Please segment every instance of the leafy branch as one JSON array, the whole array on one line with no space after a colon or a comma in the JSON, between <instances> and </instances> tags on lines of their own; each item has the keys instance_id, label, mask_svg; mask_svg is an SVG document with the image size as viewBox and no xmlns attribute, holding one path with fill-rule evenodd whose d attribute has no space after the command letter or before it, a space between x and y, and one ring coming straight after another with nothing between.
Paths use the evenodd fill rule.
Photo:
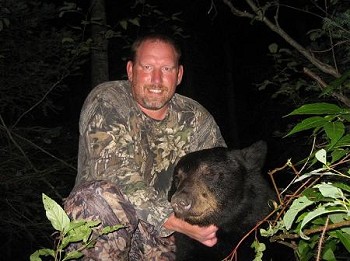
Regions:
<instances>
[{"instance_id":1,"label":"leafy branch","mask_svg":"<svg viewBox=\"0 0 350 261\"><path fill-rule=\"evenodd\" d=\"M311 80L316 82L324 95L327 91L333 97L348 107L350 107L350 100L344 91L348 85L348 69L342 61L347 54L349 40L349 12L347 8L337 8L337 1L326 1L323 10L314 0L313 3L320 14L310 12L311 8L299 9L295 7L284 5L278 1L268 1L263 4L258 1L248 0L243 1L246 5L246 9L238 7L237 2L227 0L223 0L223 3L228 6L232 14L238 17L248 18L253 22L260 22L283 39L288 45L292 47L293 51L283 48L270 48L272 55L278 59L277 64L280 64L281 76L276 75L276 84L279 88L281 94L283 87L287 93L289 88L294 85L296 90L302 86L310 90L310 85L304 84L304 79L295 80L295 84L291 79L294 76L287 74L285 70L290 70L295 74L298 72L304 72ZM309 14L318 19L323 28L310 30L308 34L310 39L309 45L302 45L286 31L282 27L279 22L281 8L287 8ZM266 81L259 85L263 87L272 81ZM335 11L330 11L333 6ZM288 64L282 64L284 60ZM300 71L299 66L304 68ZM340 82L338 79L344 79Z\"/></svg>"},{"instance_id":2,"label":"leafy branch","mask_svg":"<svg viewBox=\"0 0 350 261\"><path fill-rule=\"evenodd\" d=\"M333 104L323 103L305 104L291 113L287 116L302 115L300 116L311 115L294 126L286 136L294 135L300 132L313 130L313 135L318 143L314 144L317 149L312 148L312 153L300 172L296 169L290 160L282 167L270 172L271 179L277 173L288 167L292 167L295 177L287 187L290 189L280 192L276 189L279 198L278 215L269 221L270 226L267 230L261 229L261 234L269 238L271 242L288 243L294 250L299 258L303 260L309 260L316 256L318 260L336 260L337 252L344 251L350 253L350 188L349 184L350 176L349 159L350 145L350 135L346 129L350 122L350 110L339 107ZM318 167L319 163L323 166Z\"/></svg>"},{"instance_id":3,"label":"leafy branch","mask_svg":"<svg viewBox=\"0 0 350 261\"><path fill-rule=\"evenodd\" d=\"M269 2L263 7L259 7L251 0L245 0L245 1L251 9L251 12L246 11L242 11L237 8L233 4L230 0L222 0L230 9L234 15L245 17L254 20L263 22L266 26L281 37L288 43L298 51L308 60L315 66L323 72L331 75L338 79L341 76L337 70L332 66L323 62L318 59L308 50L300 44L293 38L280 26L278 21L279 17L279 9L278 4L274 17L274 22L269 19L266 15L267 9L274 5Z\"/></svg>"},{"instance_id":4,"label":"leafy branch","mask_svg":"<svg viewBox=\"0 0 350 261\"><path fill-rule=\"evenodd\" d=\"M42 193L42 200L46 211L46 215L49 220L58 233L56 248L54 249L50 249L46 248L35 251L30 257L30 261L42 261L41 256L51 256L56 261L61 261L76 259L83 256L82 251L87 248L93 247L98 237L118 230L124 227L123 225L107 226L100 230L97 237L92 236L93 229L100 225L101 221L91 221L83 220L71 221L68 216L59 204L46 195ZM82 242L82 244L77 250L66 250L70 243Z\"/></svg>"}]
</instances>

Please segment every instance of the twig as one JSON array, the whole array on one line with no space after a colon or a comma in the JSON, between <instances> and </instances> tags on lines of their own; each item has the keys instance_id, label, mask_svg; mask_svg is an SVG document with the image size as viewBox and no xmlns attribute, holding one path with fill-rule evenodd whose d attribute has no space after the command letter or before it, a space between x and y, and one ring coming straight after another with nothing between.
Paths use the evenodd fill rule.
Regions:
<instances>
[{"instance_id":1,"label":"twig","mask_svg":"<svg viewBox=\"0 0 350 261\"><path fill-rule=\"evenodd\" d=\"M262 22L272 31L276 33L281 37L289 44L293 47L315 66L317 68L323 72L333 76L338 79L341 75L335 68L323 62L318 59L308 50L301 45L296 41L276 23L274 23L270 20L264 14L255 4L252 0L244 0L250 7L255 14L254 15L245 11L243 12L234 7L231 1L227 0L223 0L224 3L229 6L232 13L237 16L246 17L251 19L255 19Z\"/></svg>"},{"instance_id":2,"label":"twig","mask_svg":"<svg viewBox=\"0 0 350 261\"><path fill-rule=\"evenodd\" d=\"M290 159L289 161L288 159L287 163L285 163L282 167L276 168L273 170L268 172L268 176L269 175L278 198L279 202L282 206L283 203L282 200L280 196L280 194L275 181L273 177L273 175L277 172L282 170L289 166Z\"/></svg>"},{"instance_id":3,"label":"twig","mask_svg":"<svg viewBox=\"0 0 350 261\"><path fill-rule=\"evenodd\" d=\"M14 138L11 131L10 131L5 123L1 114L0 115L0 121L7 134L9 138L15 146L21 153L28 163L35 173L37 173L39 172L32 162L27 156L23 149L22 148L17 142ZM44 177L43 179L44 183L45 183L51 188L58 198L62 199L63 198L60 194L50 182Z\"/></svg>"},{"instance_id":4,"label":"twig","mask_svg":"<svg viewBox=\"0 0 350 261\"><path fill-rule=\"evenodd\" d=\"M324 226L324 229L322 231L318 245L317 250L317 254L316 261L317 261L321 260L322 246L324 241L325 235L326 230L329 222L329 216L327 216L326 222Z\"/></svg>"},{"instance_id":5,"label":"twig","mask_svg":"<svg viewBox=\"0 0 350 261\"><path fill-rule=\"evenodd\" d=\"M18 149L22 154L28 163L31 166L32 170L33 168L36 172L37 170L21 147L16 141L13 137L11 132L5 123L1 114L0 115L0 119L1 123L7 134L9 138L12 142Z\"/></svg>"},{"instance_id":6,"label":"twig","mask_svg":"<svg viewBox=\"0 0 350 261\"><path fill-rule=\"evenodd\" d=\"M325 82L317 75L307 68L304 68L303 70L306 75L307 75L318 83L321 89L322 90L326 88L327 88L328 84ZM348 107L350 107L350 99L343 95L338 93L332 92L331 95L338 100L344 104Z\"/></svg>"},{"instance_id":7,"label":"twig","mask_svg":"<svg viewBox=\"0 0 350 261\"><path fill-rule=\"evenodd\" d=\"M303 231L303 234L308 236L313 234L325 231L325 232L328 231L344 227L349 227L350 225L350 221L348 220L333 224L328 224L328 223L321 227L316 228L312 229L307 229ZM292 239L296 239L301 237L297 234L284 233L286 234L281 234L273 236L270 239L271 242L278 242L279 240Z\"/></svg>"},{"instance_id":8,"label":"twig","mask_svg":"<svg viewBox=\"0 0 350 261\"><path fill-rule=\"evenodd\" d=\"M20 139L21 139L25 141L42 152L46 154L54 159L58 161L64 165L70 168L71 169L76 171L76 167L75 167L63 160L52 154L46 150L37 145L31 141L17 134L12 131L13 135Z\"/></svg>"},{"instance_id":9,"label":"twig","mask_svg":"<svg viewBox=\"0 0 350 261\"><path fill-rule=\"evenodd\" d=\"M62 82L64 78L66 78L68 74L63 74L57 82L53 84L40 100L31 107L26 111L19 116L16 121L11 127L12 128L14 128L19 122L22 118L36 107L45 100L45 99L53 90L56 86Z\"/></svg>"},{"instance_id":10,"label":"twig","mask_svg":"<svg viewBox=\"0 0 350 261\"><path fill-rule=\"evenodd\" d=\"M272 211L262 220L257 223L250 231L245 234L237 244L233 250L224 260L228 260L232 261L234 257L237 258L237 251L240 246L248 236L252 233L264 223L268 221L267 220L278 211L278 208L277 208Z\"/></svg>"},{"instance_id":11,"label":"twig","mask_svg":"<svg viewBox=\"0 0 350 261\"><path fill-rule=\"evenodd\" d=\"M281 205L281 210L277 217L276 216L275 222L277 222L285 211L290 204L294 199L294 198L298 197L298 196L305 187L311 187L308 184L310 180L311 179L308 179L293 193L287 201L288 202L283 202Z\"/></svg>"},{"instance_id":12,"label":"twig","mask_svg":"<svg viewBox=\"0 0 350 261\"><path fill-rule=\"evenodd\" d=\"M283 201L281 195L294 183L300 172L299 173L289 159L286 164L282 167L274 169L273 171L269 172L270 177L271 177L274 188L275 188L280 205L280 206L277 208L281 210L276 217L274 222L278 222L277 221L285 211L288 206L290 205L291 201L295 198L306 188L311 187L322 178L323 175L321 175L315 179L313 180L310 178L308 179L296 189L292 195L287 195L285 198L289 197L289 199ZM292 168L295 174L295 176L293 179L281 193L280 194L278 190L275 182L273 176L276 172L283 170L287 166Z\"/></svg>"},{"instance_id":13,"label":"twig","mask_svg":"<svg viewBox=\"0 0 350 261\"><path fill-rule=\"evenodd\" d=\"M223 0L224 3L229 7L231 11L235 16L244 17L252 19L254 19L255 15L246 11L242 11L238 9L234 6L233 5L230 0Z\"/></svg>"}]
</instances>

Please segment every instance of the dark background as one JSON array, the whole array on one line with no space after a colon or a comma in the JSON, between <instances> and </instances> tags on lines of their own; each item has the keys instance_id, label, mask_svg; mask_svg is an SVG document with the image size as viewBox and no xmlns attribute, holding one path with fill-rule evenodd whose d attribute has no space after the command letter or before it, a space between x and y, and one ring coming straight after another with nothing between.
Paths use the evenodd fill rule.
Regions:
<instances>
[{"instance_id":1,"label":"dark background","mask_svg":"<svg viewBox=\"0 0 350 261\"><path fill-rule=\"evenodd\" d=\"M283 41L260 23L233 16L222 2L204 0L190 1L186 0L168 1L154 1L164 13L182 12L183 26L185 38L179 38L183 48L183 60L185 71L183 82L178 88L178 92L197 100L211 112L216 120L229 147L234 148L241 148L261 139L268 141L269 151L266 170L278 167L295 154L299 159L305 152L293 138L283 139L290 120L282 117L295 108L281 99L271 99L274 90L268 89L259 91L255 84L269 77L272 72L272 61L268 53L268 45L276 41L283 45ZM17 92L12 95L3 82L1 97L10 105L2 107L1 111L3 128L1 134L3 165L11 161L11 168L4 170L1 176L1 199L2 235L0 245L0 260L29 260L28 256L40 247L52 247L53 230L47 222L41 200L41 193L46 193L59 202L68 195L74 184L78 138L78 125L80 110L85 98L92 88L90 81L90 63L86 62L80 66L80 73L66 79L64 88L47 96L47 100L57 105L57 110L34 109L30 115L24 118L16 128L10 128L17 116L12 111L11 100L19 97ZM125 79L125 51L121 46L123 42L118 39L110 39L109 56L110 80ZM301 16L294 20L294 12L281 13L281 21L292 34L301 40L311 23ZM106 1L108 13L108 24L117 24L117 21L136 11L130 8L129 1L111 1ZM44 144L51 157L36 147L22 153L12 142L20 131L29 128L22 137L36 144ZM156 19L148 18L142 22L147 25L130 29L130 39L149 29L168 31L167 27L161 28ZM77 23L78 18L72 15L59 19L55 18L48 21L54 26ZM11 48L17 52L28 39L20 37ZM5 33L0 31L2 50L9 48ZM6 76L10 61L2 64L2 76ZM88 1L79 1L84 13L89 9ZM26 98L27 94L14 103L20 108ZM27 157L36 165L35 171L31 172L32 165L25 163ZM20 78L25 76L20 71L12 77ZM6 135L7 130L13 131L13 139ZM28 95L33 91L38 86L29 86ZM51 1L61 6L63 1ZM35 43L31 48L39 50ZM16 142L24 142L22 138Z\"/></svg>"}]
</instances>

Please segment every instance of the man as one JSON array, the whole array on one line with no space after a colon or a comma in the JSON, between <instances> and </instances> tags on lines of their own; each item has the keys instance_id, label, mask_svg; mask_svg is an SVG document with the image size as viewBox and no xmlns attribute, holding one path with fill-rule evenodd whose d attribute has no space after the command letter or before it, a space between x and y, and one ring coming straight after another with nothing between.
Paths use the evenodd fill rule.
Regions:
<instances>
[{"instance_id":1,"label":"man","mask_svg":"<svg viewBox=\"0 0 350 261\"><path fill-rule=\"evenodd\" d=\"M166 196L171 184L173 167L181 156L193 151L218 146L226 146L219 129L211 115L199 104L193 100L175 93L177 85L181 83L184 68L180 63L181 51L172 39L164 35L154 34L138 38L132 46L132 56L126 67L128 77L128 81L107 82L98 86L90 93L85 102L81 113L78 170L75 187L65 203L65 208L72 218L77 219L83 218L102 221L102 225L124 224L125 228L99 238L94 248L84 252L85 260L174 260L174 244L171 235L174 231L183 233L208 246L216 245L216 226L200 227L191 225L175 217Z\"/></svg>"}]
</instances>

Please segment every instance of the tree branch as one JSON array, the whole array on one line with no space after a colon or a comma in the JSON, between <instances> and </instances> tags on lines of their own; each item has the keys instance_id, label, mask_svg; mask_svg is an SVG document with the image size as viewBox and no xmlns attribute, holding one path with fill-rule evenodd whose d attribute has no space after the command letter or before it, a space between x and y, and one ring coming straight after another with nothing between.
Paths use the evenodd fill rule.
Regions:
<instances>
[{"instance_id":1,"label":"tree branch","mask_svg":"<svg viewBox=\"0 0 350 261\"><path fill-rule=\"evenodd\" d=\"M333 224L325 224L324 226L313 229L308 229L303 232L305 236L306 235L311 235L317 233L323 232L324 231L328 231L345 227L349 227L350 225L350 221L348 220ZM284 233L286 234L282 234L276 235L271 237L270 241L273 242L278 242L279 240L283 241L286 239L296 239L301 237L297 234Z\"/></svg>"},{"instance_id":2,"label":"tree branch","mask_svg":"<svg viewBox=\"0 0 350 261\"><path fill-rule=\"evenodd\" d=\"M21 119L31 111L36 108L39 104L41 104L52 91L67 77L68 73L61 75L60 79L49 88L48 90L39 101L34 104L33 106L23 113L22 113L11 127L11 129L15 128L15 126L19 123Z\"/></svg>"},{"instance_id":3,"label":"tree branch","mask_svg":"<svg viewBox=\"0 0 350 261\"><path fill-rule=\"evenodd\" d=\"M223 0L223 1L230 9L232 14L234 14L236 16L240 17L244 17L252 19L254 19L255 15L251 13L249 13L246 11L242 11L238 9L234 6L233 5L230 0Z\"/></svg>"},{"instance_id":4,"label":"tree branch","mask_svg":"<svg viewBox=\"0 0 350 261\"><path fill-rule=\"evenodd\" d=\"M308 60L317 68L323 72L333 76L338 79L341 75L335 68L329 65L322 62L318 59L309 51L301 45L296 41L276 23L274 23L265 16L265 12L263 12L261 8L257 7L252 0L244 0L251 8L255 15L252 14L245 11L241 11L234 7L231 1L227 0L223 0L224 3L229 6L232 13L237 16L245 17L258 20L262 22L271 30L276 33L281 37L289 44L293 47L300 53Z\"/></svg>"},{"instance_id":5,"label":"tree branch","mask_svg":"<svg viewBox=\"0 0 350 261\"><path fill-rule=\"evenodd\" d=\"M329 85L325 82L317 75L309 69L307 68L305 68L303 69L304 73L317 82L322 90L323 90ZM348 107L350 107L350 99L343 95L339 93L332 92L332 94L331 94L334 98L338 100L344 104Z\"/></svg>"},{"instance_id":6,"label":"tree branch","mask_svg":"<svg viewBox=\"0 0 350 261\"><path fill-rule=\"evenodd\" d=\"M326 222L324 226L324 229L322 231L318 245L317 250L317 256L316 261L322 260L321 259L322 247L325 240L325 233L328 226L329 220L329 215L326 220Z\"/></svg>"},{"instance_id":7,"label":"tree branch","mask_svg":"<svg viewBox=\"0 0 350 261\"><path fill-rule=\"evenodd\" d=\"M39 173L39 171L34 165L25 152L22 148L13 137L12 133L5 123L5 122L1 114L0 115L0 127L4 128L5 131L8 137L12 142L15 146L21 153L25 159L26 161L33 170L35 173ZM54 191L57 196L61 199L63 198L60 194L55 188L46 178L47 177L43 177L43 181Z\"/></svg>"}]
</instances>

